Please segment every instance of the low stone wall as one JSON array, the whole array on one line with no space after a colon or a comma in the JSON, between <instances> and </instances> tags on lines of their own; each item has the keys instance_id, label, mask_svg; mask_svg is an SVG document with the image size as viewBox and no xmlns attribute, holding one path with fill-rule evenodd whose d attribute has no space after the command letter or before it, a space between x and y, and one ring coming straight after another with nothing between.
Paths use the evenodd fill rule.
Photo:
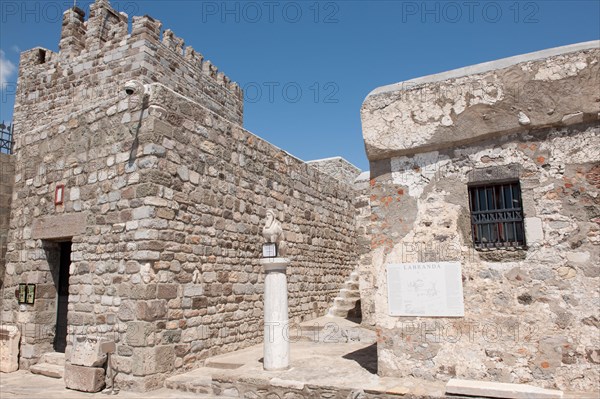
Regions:
<instances>
[{"instance_id":1,"label":"low stone wall","mask_svg":"<svg viewBox=\"0 0 600 399\"><path fill-rule=\"evenodd\" d=\"M375 303L378 340L379 374L445 380L455 376L470 379L520 383L570 390L598 391L600 355L600 299L597 288L600 280L600 206L599 197L600 143L599 108L597 85L600 50L588 43L445 73L374 91L362 107L363 126L371 168L372 265L376 286ZM390 263L460 261L464 291L465 316L460 318L395 317L389 315L386 267ZM475 250L472 237L468 185L474 183L493 183L501 181L519 181L522 193L526 247L521 249ZM518 91L523 86L537 90Z\"/></svg>"},{"instance_id":2,"label":"low stone wall","mask_svg":"<svg viewBox=\"0 0 600 399\"><path fill-rule=\"evenodd\" d=\"M10 217L10 209L12 198L14 179L14 157L7 154L0 154L0 290L3 286L6 258L7 242ZM1 305L2 298L0 298L0 307Z\"/></svg>"}]
</instances>

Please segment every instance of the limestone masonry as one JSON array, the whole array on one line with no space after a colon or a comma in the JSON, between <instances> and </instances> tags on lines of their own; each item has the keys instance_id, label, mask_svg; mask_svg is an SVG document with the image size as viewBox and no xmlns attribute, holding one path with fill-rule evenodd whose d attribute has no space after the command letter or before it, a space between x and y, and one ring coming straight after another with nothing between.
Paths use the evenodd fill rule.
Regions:
<instances>
[{"instance_id":1,"label":"limestone masonry","mask_svg":"<svg viewBox=\"0 0 600 399\"><path fill-rule=\"evenodd\" d=\"M364 101L361 111L364 141L372 171L363 172L340 157L304 162L243 129L243 94L239 86L157 20L148 16L131 18L114 10L107 0L95 0L88 19L78 7L65 11L58 53L38 47L21 54L14 114L14 155L0 155L0 370L9 373L19 368L64 379L67 389L96 393L106 388L143 392L181 383L195 392L229 393L216 376L190 382L181 374L204 365L206 359L264 342L265 270L275 271L271 319L285 320L285 282L290 322L295 325L327 315L350 318L377 332L377 362L368 347L351 345L363 336L375 341L375 331L350 332L349 327L334 325L334 336L356 349L324 367L336 376L347 371L331 364L360 363L361 372L340 378L341 384L367 372L424 386L446 384L457 392L480 392L481 381L499 392L515 388L500 383L529 384L541 388L590 392L600 391L600 42L582 43L468 67L375 89ZM267 377L271 387L260 379L238 381L242 390L258 384L262 393L309 391L320 397L375 397L379 391L353 391ZM266 211L282 225L270 232L282 246L281 258L261 259ZM277 355L263 356L263 368L287 368L289 342L279 340L266 347ZM322 373L313 347L298 357L313 376ZM389 397L410 392L396 383L385 389ZM272 330L294 336L295 329L285 325ZM325 344L318 339L295 347ZM312 324L309 333L327 332Z\"/></svg>"},{"instance_id":2,"label":"limestone masonry","mask_svg":"<svg viewBox=\"0 0 600 399\"><path fill-rule=\"evenodd\" d=\"M3 294L2 323L17 325L21 331L20 366L25 369L43 361L44 353L66 350L65 379L69 388L91 391L104 387L104 370L94 357L99 346L73 348L80 337L97 342L115 340L117 352L111 357L117 373L115 384L121 389L143 391L161 387L166 377L199 366L205 358L262 342L264 272L259 264L262 222L269 207L276 210L284 223L289 251L289 320L298 322L324 315L345 280L358 265L353 179L331 177L335 168L322 172L241 128L243 94L237 85L167 29L161 37L161 23L149 17L134 17L131 34L127 30L127 16L115 12L105 0L93 3L88 21L77 7L65 12L59 53L39 48L22 53L14 118L15 133L14 186ZM20 283L36 284L35 304L18 304L14 294ZM64 185L64 201L55 204L55 192ZM93 359L83 365L73 359L82 357Z\"/></svg>"},{"instance_id":3,"label":"limestone masonry","mask_svg":"<svg viewBox=\"0 0 600 399\"><path fill-rule=\"evenodd\" d=\"M366 148L371 164L372 271L375 282L375 316L378 333L379 374L447 380L453 378L532 384L542 387L598 392L600 377L600 262L600 88L600 42L589 42L479 65L376 89L365 100L361 111ZM387 263L459 261L462 266L465 314L464 318L391 317L388 310L388 294ZM487 194L507 188L521 190L495 212L470 213L479 205L486 209L493 201ZM511 236L511 223L522 220L524 231L514 223L517 236L492 246L490 239ZM479 224L492 228L496 235L484 232L477 247L473 230ZM510 212L503 208L515 208L522 198L522 209ZM477 192L486 197L468 199Z\"/></svg>"}]
</instances>

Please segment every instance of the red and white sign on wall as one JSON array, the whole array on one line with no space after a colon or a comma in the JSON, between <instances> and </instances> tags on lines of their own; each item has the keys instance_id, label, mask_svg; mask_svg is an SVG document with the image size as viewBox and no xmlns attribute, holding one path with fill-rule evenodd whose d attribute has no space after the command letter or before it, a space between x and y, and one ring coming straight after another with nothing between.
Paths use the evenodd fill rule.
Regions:
<instances>
[{"instance_id":1,"label":"red and white sign on wall","mask_svg":"<svg viewBox=\"0 0 600 399\"><path fill-rule=\"evenodd\" d=\"M60 184L61 185L57 185L55 189L55 196L54 201L55 205L62 205L64 202L64 185Z\"/></svg>"}]
</instances>

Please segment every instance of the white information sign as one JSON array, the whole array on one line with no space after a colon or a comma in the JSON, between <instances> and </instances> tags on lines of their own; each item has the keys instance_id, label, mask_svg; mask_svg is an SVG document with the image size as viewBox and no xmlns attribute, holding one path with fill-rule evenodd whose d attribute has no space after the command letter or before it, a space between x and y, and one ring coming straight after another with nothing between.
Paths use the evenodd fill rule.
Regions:
<instances>
[{"instance_id":1,"label":"white information sign","mask_svg":"<svg viewBox=\"0 0 600 399\"><path fill-rule=\"evenodd\" d=\"M395 316L464 317L464 305L461 266L460 262L426 262L424 263L413 263L391 264L387 266L388 298L389 316Z\"/></svg>"}]
</instances>

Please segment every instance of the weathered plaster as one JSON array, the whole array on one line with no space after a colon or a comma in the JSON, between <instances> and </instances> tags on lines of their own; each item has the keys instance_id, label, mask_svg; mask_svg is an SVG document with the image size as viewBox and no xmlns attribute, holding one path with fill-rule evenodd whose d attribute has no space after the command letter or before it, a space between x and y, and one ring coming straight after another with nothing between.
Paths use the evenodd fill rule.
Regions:
<instances>
[{"instance_id":1,"label":"weathered plaster","mask_svg":"<svg viewBox=\"0 0 600 399\"><path fill-rule=\"evenodd\" d=\"M377 289L375 300L377 326L380 332L379 359L380 373L386 375L412 375L427 378L449 378L454 376L511 382L524 382L565 389L594 389L597 379L597 365L587 356L600 348L596 327L590 327L582 321L599 317L597 305L600 301L597 285L598 275L590 259L597 259L600 254L598 243L600 228L593 218L600 214L595 169L600 162L600 147L591 144L600 141L600 128L594 125L584 125L578 128L551 129L528 138L515 134L500 142L484 142L476 146L460 147L445 154L427 153L412 159L420 168L411 167L411 157L399 157L391 160L393 180L381 175L372 182L373 214L378 216L370 226L381 235L374 235L372 257ZM513 252L498 251L478 252L471 247L467 185L470 171L502 166L521 165L520 174L525 209L528 250ZM385 265L390 263L459 260L463 266L466 314L464 319L401 318L388 316ZM462 339L451 343L442 333L455 324L459 325ZM376 193L411 193L417 196L405 195L391 201ZM505 335L502 341L489 336L490 331L500 328ZM567 143L569 151L560 151L558 143ZM467 332L475 326L481 330ZM402 220L393 226L400 214Z\"/></svg>"},{"instance_id":2,"label":"weathered plaster","mask_svg":"<svg viewBox=\"0 0 600 399\"><path fill-rule=\"evenodd\" d=\"M541 59L537 56L513 59L509 62L498 62L498 68L470 66L441 76L448 76L446 80L436 77L416 79L376 90L365 99L361 112L364 139L369 160L376 160L447 148L453 145L470 143L519 131L522 127L535 128L568 126L586 121L598 120L600 110L599 69L600 42L589 42L578 46L563 48L564 52Z\"/></svg>"},{"instance_id":3,"label":"weathered plaster","mask_svg":"<svg viewBox=\"0 0 600 399\"><path fill-rule=\"evenodd\" d=\"M564 389L595 391L599 390L600 318L599 266L600 250L600 143L598 75L599 42L593 42L498 62L419 79L375 90L365 101L362 111L363 131L372 172L371 189L372 268L375 279L375 303L380 374L444 380L454 377L521 383ZM460 260L463 274L465 318L412 318L392 317L388 314L386 267L388 263ZM518 180L521 184L525 222L526 249L475 251L472 241L468 194L468 184Z\"/></svg>"}]
</instances>

